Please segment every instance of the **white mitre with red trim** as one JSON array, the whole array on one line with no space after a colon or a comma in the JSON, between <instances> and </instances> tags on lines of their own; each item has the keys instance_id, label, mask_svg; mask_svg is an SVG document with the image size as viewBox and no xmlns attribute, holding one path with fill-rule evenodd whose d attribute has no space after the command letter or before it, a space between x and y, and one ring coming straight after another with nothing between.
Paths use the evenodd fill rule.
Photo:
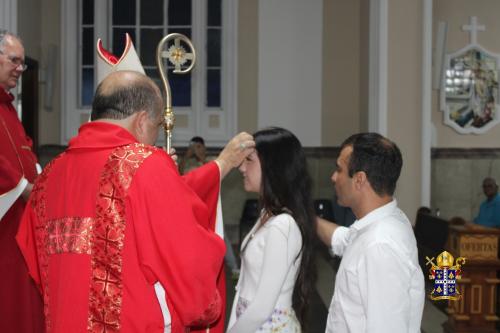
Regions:
<instances>
[{"instance_id":1,"label":"white mitre with red trim","mask_svg":"<svg viewBox=\"0 0 500 333\"><path fill-rule=\"evenodd\" d=\"M139 72L145 74L143 67L128 33L126 33L126 42L124 52L119 59L110 52L103 48L101 38L98 39L96 48L97 54L97 66L96 70L97 74L97 82L98 84L108 75L113 72L127 70Z\"/></svg>"}]
</instances>

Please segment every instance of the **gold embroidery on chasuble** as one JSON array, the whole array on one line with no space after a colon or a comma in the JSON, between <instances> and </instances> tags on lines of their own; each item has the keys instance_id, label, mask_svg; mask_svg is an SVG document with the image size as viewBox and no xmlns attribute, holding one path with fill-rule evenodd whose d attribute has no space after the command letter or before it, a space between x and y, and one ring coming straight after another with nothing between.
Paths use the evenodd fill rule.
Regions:
<instances>
[{"instance_id":1,"label":"gold embroidery on chasuble","mask_svg":"<svg viewBox=\"0 0 500 333\"><path fill-rule=\"evenodd\" d=\"M91 277L89 297L88 332L119 332L121 328L120 318L122 303L122 252L124 244L126 219L125 208L125 198L134 175L144 160L154 152L156 148L135 143L123 147L119 147L113 151L104 167L99 184L96 209L96 215L91 236Z\"/></svg>"},{"instance_id":2,"label":"gold embroidery on chasuble","mask_svg":"<svg viewBox=\"0 0 500 333\"><path fill-rule=\"evenodd\" d=\"M48 221L46 225L46 239L44 243L48 254L72 253L85 254L90 254L90 241L93 222L93 218L87 217L68 217L60 219Z\"/></svg>"},{"instance_id":3,"label":"gold embroidery on chasuble","mask_svg":"<svg viewBox=\"0 0 500 333\"><path fill-rule=\"evenodd\" d=\"M46 224L47 219L46 210L46 181L51 170L56 161L66 153L62 153L49 163L38 177L34 185L31 195L31 204L38 219L38 223L35 227L35 236L39 262L38 262L43 295L46 332L51 332L51 319L49 309L49 302L50 296L48 278L48 272L49 252L46 251L45 242L48 238Z\"/></svg>"}]
</instances>

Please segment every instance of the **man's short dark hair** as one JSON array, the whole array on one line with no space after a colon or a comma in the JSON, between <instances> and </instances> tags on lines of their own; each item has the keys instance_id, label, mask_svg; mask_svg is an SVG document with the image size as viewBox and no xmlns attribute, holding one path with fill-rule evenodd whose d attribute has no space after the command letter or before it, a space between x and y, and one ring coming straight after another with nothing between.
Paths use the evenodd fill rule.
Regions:
<instances>
[{"instance_id":1,"label":"man's short dark hair","mask_svg":"<svg viewBox=\"0 0 500 333\"><path fill-rule=\"evenodd\" d=\"M190 143L199 143L203 145L205 145L205 142L203 138L199 136L196 136L191 138Z\"/></svg>"},{"instance_id":2,"label":"man's short dark hair","mask_svg":"<svg viewBox=\"0 0 500 333\"><path fill-rule=\"evenodd\" d=\"M149 82L149 79L145 77L144 80L136 80L128 85L120 85L108 92L103 92L102 82L97 88L92 106L91 120L104 119L113 119L117 120L124 119L130 116L134 113L142 110L147 111L151 118L155 117L161 109L161 100L158 96L158 91L155 87L153 81Z\"/></svg>"},{"instance_id":3,"label":"man's short dark hair","mask_svg":"<svg viewBox=\"0 0 500 333\"><path fill-rule=\"evenodd\" d=\"M483 181L483 185L486 184L491 184L493 186L497 186L496 180L494 178L490 177L485 177Z\"/></svg>"},{"instance_id":4,"label":"man's short dark hair","mask_svg":"<svg viewBox=\"0 0 500 333\"><path fill-rule=\"evenodd\" d=\"M353 150L348 163L348 168L349 176L352 177L356 172L363 171L367 176L367 178L373 189L378 195L393 195L395 190L397 181L400 175L402 164L402 155L397 145L388 139L377 133L360 133L351 136L345 140L340 149L342 149L348 146L352 146Z\"/></svg>"}]
</instances>

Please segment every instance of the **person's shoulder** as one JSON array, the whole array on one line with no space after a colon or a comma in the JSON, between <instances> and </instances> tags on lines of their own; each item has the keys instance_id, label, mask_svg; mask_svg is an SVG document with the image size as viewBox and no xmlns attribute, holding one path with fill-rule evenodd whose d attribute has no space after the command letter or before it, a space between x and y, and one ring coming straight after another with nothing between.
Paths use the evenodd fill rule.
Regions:
<instances>
[{"instance_id":1,"label":"person's shoulder","mask_svg":"<svg viewBox=\"0 0 500 333\"><path fill-rule=\"evenodd\" d=\"M398 260L401 262L411 262L414 255L418 250L413 230L410 223L407 219L403 219L398 216L390 215L385 218L380 220L375 223L369 235L365 238L363 254L372 257L375 253L379 253L383 252L385 256L393 257L394 260Z\"/></svg>"},{"instance_id":2,"label":"person's shoulder","mask_svg":"<svg viewBox=\"0 0 500 333\"><path fill-rule=\"evenodd\" d=\"M300 234L300 230L294 218L288 213L282 213L272 217L266 224L268 228L275 228L277 229L286 236L287 236L292 232L299 232Z\"/></svg>"},{"instance_id":3,"label":"person's shoulder","mask_svg":"<svg viewBox=\"0 0 500 333\"><path fill-rule=\"evenodd\" d=\"M291 224L295 224L295 220L290 213L282 213L277 215L276 215L269 219L268 224L269 226L274 225L279 226L284 225L282 226L287 226Z\"/></svg>"},{"instance_id":4,"label":"person's shoulder","mask_svg":"<svg viewBox=\"0 0 500 333\"><path fill-rule=\"evenodd\" d=\"M170 156L162 149L157 147L149 146L147 149L148 154L142 164L140 168L141 173L146 172L148 173L153 172L164 172L168 173L173 171L177 172L177 168L174 162Z\"/></svg>"},{"instance_id":5,"label":"person's shoulder","mask_svg":"<svg viewBox=\"0 0 500 333\"><path fill-rule=\"evenodd\" d=\"M403 242L407 242L414 238L413 234L413 230L410 222L406 215L398 207L390 214L385 216L379 220L374 223L371 233L373 237L373 242L384 243L391 243L395 242L399 244Z\"/></svg>"},{"instance_id":6,"label":"person's shoulder","mask_svg":"<svg viewBox=\"0 0 500 333\"><path fill-rule=\"evenodd\" d=\"M150 153L142 162L138 167L133 176L130 186L130 191L134 192L138 191L144 195L147 193L153 193L153 189L155 190L159 188L163 191L171 191L175 188L177 190L179 186L184 187L186 186L182 179L174 162L168 154L161 149L156 148L151 150Z\"/></svg>"}]
</instances>

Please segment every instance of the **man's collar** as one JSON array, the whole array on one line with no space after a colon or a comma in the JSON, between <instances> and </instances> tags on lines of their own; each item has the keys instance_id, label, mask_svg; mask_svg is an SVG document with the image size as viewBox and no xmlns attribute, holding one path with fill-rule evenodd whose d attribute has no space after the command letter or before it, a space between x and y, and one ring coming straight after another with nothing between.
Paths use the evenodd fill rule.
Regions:
<instances>
[{"instance_id":1,"label":"man's collar","mask_svg":"<svg viewBox=\"0 0 500 333\"><path fill-rule=\"evenodd\" d=\"M393 198L390 202L373 210L362 218L355 221L351 227L357 231L361 230L369 225L373 222L381 219L385 216L390 215L397 207L397 201Z\"/></svg>"},{"instance_id":2,"label":"man's collar","mask_svg":"<svg viewBox=\"0 0 500 333\"><path fill-rule=\"evenodd\" d=\"M78 135L70 140L68 150L81 149L96 149L111 148L126 145L134 142L138 142L134 136L124 128L120 126L111 123L99 121L94 121L84 124L80 127Z\"/></svg>"}]
</instances>

